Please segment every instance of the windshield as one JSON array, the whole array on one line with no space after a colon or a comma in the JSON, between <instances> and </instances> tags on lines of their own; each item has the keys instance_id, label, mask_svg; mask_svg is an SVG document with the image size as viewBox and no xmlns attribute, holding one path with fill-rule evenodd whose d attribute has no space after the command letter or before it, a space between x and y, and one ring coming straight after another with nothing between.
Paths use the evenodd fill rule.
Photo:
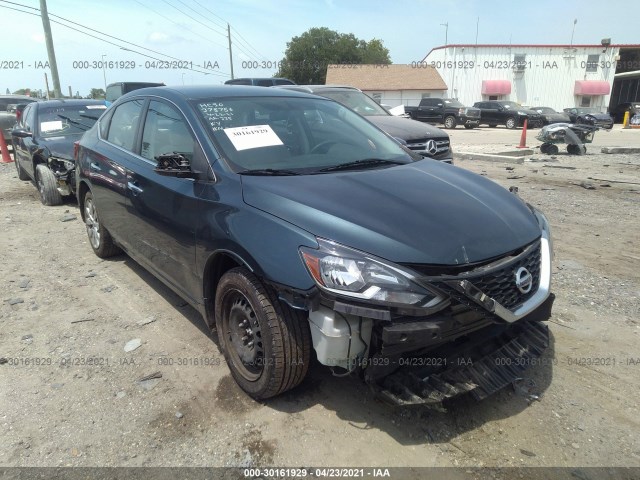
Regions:
<instances>
[{"instance_id":1,"label":"windshield","mask_svg":"<svg viewBox=\"0 0 640 480\"><path fill-rule=\"evenodd\" d=\"M444 100L444 103L448 106L457 108L461 108L465 107L463 104L456 100Z\"/></svg>"},{"instance_id":2,"label":"windshield","mask_svg":"<svg viewBox=\"0 0 640 480\"><path fill-rule=\"evenodd\" d=\"M346 90L334 91L326 91L318 92L317 94L334 100L364 116L389 116L388 112L371 98L362 92L355 90Z\"/></svg>"},{"instance_id":3,"label":"windshield","mask_svg":"<svg viewBox=\"0 0 640 480\"><path fill-rule=\"evenodd\" d=\"M593 113L602 113L600 109L593 107L587 107L583 108L577 108L577 112L578 114Z\"/></svg>"},{"instance_id":4,"label":"windshield","mask_svg":"<svg viewBox=\"0 0 640 480\"><path fill-rule=\"evenodd\" d=\"M536 107L532 110L545 114L551 114L558 113L553 109L549 107Z\"/></svg>"},{"instance_id":5,"label":"windshield","mask_svg":"<svg viewBox=\"0 0 640 480\"><path fill-rule=\"evenodd\" d=\"M198 102L196 106L216 142L236 172L273 170L286 171L290 174L317 173L325 168L360 162L357 168L380 168L395 163L410 163L414 158L394 140L358 115L338 103L319 98L253 97L210 99Z\"/></svg>"},{"instance_id":6,"label":"windshield","mask_svg":"<svg viewBox=\"0 0 640 480\"><path fill-rule=\"evenodd\" d=\"M39 108L38 113L38 119L40 134L43 137L57 137L76 134L81 134L90 129L106 108L104 104L88 105L62 105L60 106Z\"/></svg>"}]
</instances>

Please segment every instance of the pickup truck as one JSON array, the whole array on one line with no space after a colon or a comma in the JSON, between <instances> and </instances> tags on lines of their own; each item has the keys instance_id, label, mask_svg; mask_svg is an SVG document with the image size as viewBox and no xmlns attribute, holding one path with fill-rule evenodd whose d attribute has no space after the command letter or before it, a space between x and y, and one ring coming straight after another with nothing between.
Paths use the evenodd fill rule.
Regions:
<instances>
[{"instance_id":1,"label":"pickup truck","mask_svg":"<svg viewBox=\"0 0 640 480\"><path fill-rule=\"evenodd\" d=\"M466 129L471 129L479 125L481 113L479 109L471 107L467 107L458 101L453 99L431 98L423 98L418 106L405 106L405 113L409 115L412 119L432 123L442 123L446 129L453 129L459 124L464 125Z\"/></svg>"},{"instance_id":2,"label":"pickup truck","mask_svg":"<svg viewBox=\"0 0 640 480\"><path fill-rule=\"evenodd\" d=\"M11 133L12 129L16 123L16 110L15 106L18 104L23 104L32 102L38 100L29 96L19 95L0 95L0 129L7 145L11 145ZM13 105L13 109L9 107Z\"/></svg>"}]
</instances>

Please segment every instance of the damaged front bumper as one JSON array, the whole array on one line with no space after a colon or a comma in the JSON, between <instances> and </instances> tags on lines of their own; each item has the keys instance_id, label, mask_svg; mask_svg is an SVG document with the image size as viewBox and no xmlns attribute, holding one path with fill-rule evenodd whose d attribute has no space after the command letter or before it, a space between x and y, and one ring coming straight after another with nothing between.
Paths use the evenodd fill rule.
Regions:
<instances>
[{"instance_id":1,"label":"damaged front bumper","mask_svg":"<svg viewBox=\"0 0 640 480\"><path fill-rule=\"evenodd\" d=\"M47 160L50 169L56 177L57 189L61 195L65 196L74 195L76 190L75 185L75 164L73 161L53 156L50 156Z\"/></svg>"},{"instance_id":2,"label":"damaged front bumper","mask_svg":"<svg viewBox=\"0 0 640 480\"><path fill-rule=\"evenodd\" d=\"M428 356L407 358L396 361L401 364L396 371L371 384L374 390L384 399L395 405L437 405L448 399L467 392L477 400L481 400L519 379L529 367L543 364L541 356L549 345L549 333L547 325L535 320L525 320L505 327L497 325L482 332L477 332L473 341L458 348L450 345L446 349L430 352ZM544 303L550 304L545 308L550 309L553 296Z\"/></svg>"}]
</instances>

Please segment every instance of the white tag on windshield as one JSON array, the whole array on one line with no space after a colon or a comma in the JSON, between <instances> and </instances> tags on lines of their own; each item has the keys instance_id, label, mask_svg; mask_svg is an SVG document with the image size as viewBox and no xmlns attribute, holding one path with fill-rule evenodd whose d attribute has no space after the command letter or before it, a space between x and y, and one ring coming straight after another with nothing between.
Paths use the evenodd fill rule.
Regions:
<instances>
[{"instance_id":1,"label":"white tag on windshield","mask_svg":"<svg viewBox=\"0 0 640 480\"><path fill-rule=\"evenodd\" d=\"M249 126L223 129L225 133L230 140L237 151L272 146L283 145L283 143L269 125L257 125L253 126Z\"/></svg>"},{"instance_id":2,"label":"white tag on windshield","mask_svg":"<svg viewBox=\"0 0 640 480\"><path fill-rule=\"evenodd\" d=\"M40 130L43 132L53 131L58 130L62 130L63 128L62 121L49 121L45 122L40 123Z\"/></svg>"}]
</instances>

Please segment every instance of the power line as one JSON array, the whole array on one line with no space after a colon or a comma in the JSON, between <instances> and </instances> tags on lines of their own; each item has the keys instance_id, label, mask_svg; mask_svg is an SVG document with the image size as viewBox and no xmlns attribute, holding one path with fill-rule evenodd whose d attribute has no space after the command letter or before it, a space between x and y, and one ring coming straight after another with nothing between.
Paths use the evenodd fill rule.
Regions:
<instances>
[{"instance_id":1,"label":"power line","mask_svg":"<svg viewBox=\"0 0 640 480\"><path fill-rule=\"evenodd\" d=\"M268 59L255 49L234 27L230 27L243 41L247 49L255 51L255 55L244 51L242 52L246 54L250 57L258 58L260 57L265 60ZM196 0L192 0L193 2L204 10L205 10L215 17L221 20L225 25L230 23L224 19L208 8ZM211 22L215 24L213 21L208 19ZM184 3L180 0L177 0L182 3ZM204 15L200 14L205 18ZM242 44L239 45L242 46Z\"/></svg>"},{"instance_id":2,"label":"power line","mask_svg":"<svg viewBox=\"0 0 640 480\"><path fill-rule=\"evenodd\" d=\"M54 14L48 14L51 16L72 24L77 25L85 29L113 39L123 43L129 45L169 58L173 60L181 61L181 59L141 46L83 25ZM86 35L109 44L122 48L122 46L77 29L52 19L51 22L58 24L70 29ZM229 75L223 72L218 73L212 70L203 71L188 67L184 67L184 69L193 71L199 73L204 73L219 76L229 77ZM41 11L37 8L5 0L0 0L2 2L37 11ZM36 16L40 16L40 14L33 13L1 5L0 6L1 7ZM129 49L124 49L135 53L158 61L162 61L164 60Z\"/></svg>"},{"instance_id":3,"label":"power line","mask_svg":"<svg viewBox=\"0 0 640 480\"><path fill-rule=\"evenodd\" d=\"M132 0L147 9L160 16L166 20L184 29L184 26L161 14L157 11L144 4L137 0ZM226 49L227 48L225 45L215 42L207 37L198 33L194 31L190 30L189 32L196 35L205 40L213 44Z\"/></svg>"},{"instance_id":4,"label":"power line","mask_svg":"<svg viewBox=\"0 0 640 480\"><path fill-rule=\"evenodd\" d=\"M181 10L177 7L166 0L161 0L165 3L175 9L179 12L188 17L207 28L215 33L216 33L225 37L226 37L226 34L220 32L210 27L209 26L190 15Z\"/></svg>"}]
</instances>

